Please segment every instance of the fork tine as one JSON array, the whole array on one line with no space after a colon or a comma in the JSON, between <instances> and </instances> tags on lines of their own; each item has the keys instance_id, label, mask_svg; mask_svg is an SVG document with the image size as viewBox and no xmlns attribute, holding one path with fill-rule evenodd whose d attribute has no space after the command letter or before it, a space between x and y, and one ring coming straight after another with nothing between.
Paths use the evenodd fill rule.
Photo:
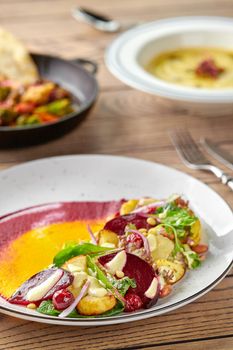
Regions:
<instances>
[{"instance_id":1,"label":"fork tine","mask_svg":"<svg viewBox=\"0 0 233 350\"><path fill-rule=\"evenodd\" d=\"M190 155L188 151L187 153L187 148L186 148L182 138L179 131L175 132L170 132L170 136L173 143L179 155L184 162L190 164L189 159L190 159Z\"/></svg>"},{"instance_id":2,"label":"fork tine","mask_svg":"<svg viewBox=\"0 0 233 350\"><path fill-rule=\"evenodd\" d=\"M180 140L180 145L188 158L189 162L195 163L196 158L200 151L199 150L193 139L188 131L179 131L177 135L178 136L178 140ZM199 156L198 158L200 158Z\"/></svg>"},{"instance_id":3,"label":"fork tine","mask_svg":"<svg viewBox=\"0 0 233 350\"><path fill-rule=\"evenodd\" d=\"M170 133L171 139L179 154L184 162L188 164L189 166L193 166L203 164L209 164L208 160L200 150L190 134L187 130L177 130Z\"/></svg>"}]
</instances>

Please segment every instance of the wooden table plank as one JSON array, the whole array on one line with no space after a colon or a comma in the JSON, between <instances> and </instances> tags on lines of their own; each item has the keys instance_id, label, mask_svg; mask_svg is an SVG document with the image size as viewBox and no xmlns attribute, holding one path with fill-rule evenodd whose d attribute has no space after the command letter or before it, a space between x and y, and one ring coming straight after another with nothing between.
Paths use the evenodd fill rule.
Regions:
<instances>
[{"instance_id":1,"label":"wooden table plank","mask_svg":"<svg viewBox=\"0 0 233 350\"><path fill-rule=\"evenodd\" d=\"M114 326L92 328L88 327L81 328L71 327L52 326L28 322L11 318L5 316L1 316L1 328L0 349L12 349L23 350L40 349L57 350L65 348L71 349L78 345L78 350L86 350L88 344L88 350L111 349L137 349L154 346L157 347L164 344L189 344L190 340L199 342L218 338L225 339L228 337L233 337L233 324L232 320L233 314L232 302L233 298L233 277L229 277L224 279L215 289L195 302L192 303L173 312L146 320Z\"/></svg>"},{"instance_id":2,"label":"wooden table plank","mask_svg":"<svg viewBox=\"0 0 233 350\"><path fill-rule=\"evenodd\" d=\"M174 344L177 349L182 350L198 350L202 349L209 350L232 350L233 339L233 335L228 337L224 337L220 339L216 338L217 339L210 339L197 341L193 341L182 343L176 343L159 346L159 350L168 350L173 349L170 347ZM158 350L158 346L149 346L147 347L143 347L139 349L143 350Z\"/></svg>"}]
</instances>

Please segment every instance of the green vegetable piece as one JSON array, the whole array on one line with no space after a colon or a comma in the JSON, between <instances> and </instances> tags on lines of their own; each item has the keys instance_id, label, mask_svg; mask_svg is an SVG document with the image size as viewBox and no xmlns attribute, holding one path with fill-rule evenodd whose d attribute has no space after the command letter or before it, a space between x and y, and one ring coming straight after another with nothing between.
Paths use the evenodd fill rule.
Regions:
<instances>
[{"instance_id":1,"label":"green vegetable piece","mask_svg":"<svg viewBox=\"0 0 233 350\"><path fill-rule=\"evenodd\" d=\"M190 214L189 209L185 208L181 208L177 206L173 203L170 203L164 207L164 211L159 214L161 221L165 224L171 225L180 230L184 230L185 227L191 226L198 220L195 216Z\"/></svg>"},{"instance_id":2,"label":"green vegetable piece","mask_svg":"<svg viewBox=\"0 0 233 350\"><path fill-rule=\"evenodd\" d=\"M124 305L120 302L118 301L114 308L98 316L101 317L107 317L114 316L123 312L124 310Z\"/></svg>"},{"instance_id":3,"label":"green vegetable piece","mask_svg":"<svg viewBox=\"0 0 233 350\"><path fill-rule=\"evenodd\" d=\"M124 311L124 306L119 302L118 301L114 308L100 315L96 316L88 316L80 315L75 309L66 317L73 318L94 318L105 317L114 316ZM37 311L43 314L51 316L58 316L60 313L60 311L56 310L51 300L45 300L47 301L42 301L40 305L37 309Z\"/></svg>"},{"instance_id":4,"label":"green vegetable piece","mask_svg":"<svg viewBox=\"0 0 233 350\"><path fill-rule=\"evenodd\" d=\"M127 276L124 277L120 279L115 279L114 277L111 281L113 285L120 293L120 294L124 296L130 287L135 288L136 288L136 281L133 279L131 279Z\"/></svg>"},{"instance_id":5,"label":"green vegetable piece","mask_svg":"<svg viewBox=\"0 0 233 350\"><path fill-rule=\"evenodd\" d=\"M0 102L4 101L7 97L9 94L11 90L11 88L6 86L5 87L3 86L1 87L0 88Z\"/></svg>"},{"instance_id":6,"label":"green vegetable piece","mask_svg":"<svg viewBox=\"0 0 233 350\"><path fill-rule=\"evenodd\" d=\"M38 116L36 115L30 115L30 116L26 118L25 123L27 125L31 125L40 124L40 120Z\"/></svg>"},{"instance_id":7,"label":"green vegetable piece","mask_svg":"<svg viewBox=\"0 0 233 350\"><path fill-rule=\"evenodd\" d=\"M61 312L56 309L55 308L51 300L45 300L47 301L42 301L40 305L37 309L37 311L43 314L49 315L52 316L58 316ZM81 317L75 309L66 317L74 318Z\"/></svg>"},{"instance_id":8,"label":"green vegetable piece","mask_svg":"<svg viewBox=\"0 0 233 350\"><path fill-rule=\"evenodd\" d=\"M36 111L37 112L45 112L59 116L63 116L64 115L72 112L73 110L71 106L71 102L70 100L66 98L67 99L62 99L55 101L43 106L37 108Z\"/></svg>"},{"instance_id":9,"label":"green vegetable piece","mask_svg":"<svg viewBox=\"0 0 233 350\"><path fill-rule=\"evenodd\" d=\"M120 293L118 292L117 288L113 285L111 281L113 279L108 278L104 271L101 270L91 257L87 255L87 264L88 268L92 271L93 275L103 284L105 288L110 290L117 300L123 304L123 306L125 301L124 299Z\"/></svg>"},{"instance_id":10,"label":"green vegetable piece","mask_svg":"<svg viewBox=\"0 0 233 350\"><path fill-rule=\"evenodd\" d=\"M23 115L20 115L16 120L16 124L17 126L21 126L26 124L27 116Z\"/></svg>"},{"instance_id":11,"label":"green vegetable piece","mask_svg":"<svg viewBox=\"0 0 233 350\"><path fill-rule=\"evenodd\" d=\"M199 258L198 254L192 251L188 252L183 252L184 257L185 256L188 266L190 269L194 269L200 266L201 264L200 258Z\"/></svg>"},{"instance_id":12,"label":"green vegetable piece","mask_svg":"<svg viewBox=\"0 0 233 350\"><path fill-rule=\"evenodd\" d=\"M190 269L194 269L200 266L201 265L201 261L198 254L190 249L188 245L186 244L183 245L183 250L182 254L183 254L186 260L187 264Z\"/></svg>"},{"instance_id":13,"label":"green vegetable piece","mask_svg":"<svg viewBox=\"0 0 233 350\"><path fill-rule=\"evenodd\" d=\"M109 279L108 279L106 275L98 266L91 258L91 257L87 255L87 265L88 267L92 272L95 277L108 289L112 290L113 288L113 286Z\"/></svg>"},{"instance_id":14,"label":"green vegetable piece","mask_svg":"<svg viewBox=\"0 0 233 350\"><path fill-rule=\"evenodd\" d=\"M7 125L13 121L14 121L17 115L12 109L2 108L0 108L0 118L5 126L6 125Z\"/></svg>"},{"instance_id":15,"label":"green vegetable piece","mask_svg":"<svg viewBox=\"0 0 233 350\"><path fill-rule=\"evenodd\" d=\"M61 313L59 311L55 309L53 304L51 300L45 300L47 301L42 301L40 305L37 309L37 311L43 314L49 315L52 316L57 316Z\"/></svg>"},{"instance_id":16,"label":"green vegetable piece","mask_svg":"<svg viewBox=\"0 0 233 350\"><path fill-rule=\"evenodd\" d=\"M74 245L72 244L58 252L56 256L54 257L53 262L55 266L59 267L63 265L66 261L76 256L89 254L94 255L104 253L109 251L113 249L99 246L89 243L82 243L84 244Z\"/></svg>"}]
</instances>

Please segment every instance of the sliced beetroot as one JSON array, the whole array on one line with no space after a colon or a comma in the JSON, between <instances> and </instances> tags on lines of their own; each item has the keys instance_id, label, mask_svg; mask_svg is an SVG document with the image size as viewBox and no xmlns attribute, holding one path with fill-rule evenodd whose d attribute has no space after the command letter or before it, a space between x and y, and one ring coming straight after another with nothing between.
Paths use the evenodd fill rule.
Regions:
<instances>
[{"instance_id":1,"label":"sliced beetroot","mask_svg":"<svg viewBox=\"0 0 233 350\"><path fill-rule=\"evenodd\" d=\"M45 270L44 270L36 274L30 278L20 286L16 292L8 299L9 302L13 304L27 305L33 301L27 301L26 296L29 290L39 285L49 278L54 272L58 270L57 268L50 268ZM43 300L52 299L53 294L57 291L65 288L72 284L73 280L73 277L70 272L60 269L62 271L62 275L58 282L50 289L48 293L44 295L42 299L35 302L37 304L38 304Z\"/></svg>"},{"instance_id":2,"label":"sliced beetroot","mask_svg":"<svg viewBox=\"0 0 233 350\"><path fill-rule=\"evenodd\" d=\"M145 296L145 293L151 285L153 279L157 277L154 270L151 265L137 256L129 253L127 253L127 260L125 265L123 269L124 275L130 277L136 281L136 288L130 287L127 293L132 293L137 295L141 298L144 308L147 308L153 305L157 302L159 291L159 284L157 290L155 297L151 299ZM104 266L110 261L112 260L117 253L113 254L109 254L101 257L97 260Z\"/></svg>"},{"instance_id":3,"label":"sliced beetroot","mask_svg":"<svg viewBox=\"0 0 233 350\"><path fill-rule=\"evenodd\" d=\"M104 229L109 230L119 235L124 235L126 226L129 224L134 224L137 230L143 228L148 229L152 227L152 226L147 223L147 217L141 216L140 214L134 213L130 214L116 217L112 219L105 224Z\"/></svg>"}]
</instances>

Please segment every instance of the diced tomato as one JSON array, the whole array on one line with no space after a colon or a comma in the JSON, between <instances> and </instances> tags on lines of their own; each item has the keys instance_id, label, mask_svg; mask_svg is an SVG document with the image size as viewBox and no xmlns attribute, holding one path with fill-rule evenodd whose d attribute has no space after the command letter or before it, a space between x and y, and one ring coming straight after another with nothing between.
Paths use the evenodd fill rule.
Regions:
<instances>
[{"instance_id":1,"label":"diced tomato","mask_svg":"<svg viewBox=\"0 0 233 350\"><path fill-rule=\"evenodd\" d=\"M35 107L35 104L30 102L20 102L22 103L18 103L14 108L14 110L16 113L23 114L28 114L32 113Z\"/></svg>"},{"instance_id":2,"label":"diced tomato","mask_svg":"<svg viewBox=\"0 0 233 350\"><path fill-rule=\"evenodd\" d=\"M44 112L39 112L41 113L38 113L39 118L41 122L41 123L52 122L57 120L58 118L58 117L52 114Z\"/></svg>"}]
</instances>

